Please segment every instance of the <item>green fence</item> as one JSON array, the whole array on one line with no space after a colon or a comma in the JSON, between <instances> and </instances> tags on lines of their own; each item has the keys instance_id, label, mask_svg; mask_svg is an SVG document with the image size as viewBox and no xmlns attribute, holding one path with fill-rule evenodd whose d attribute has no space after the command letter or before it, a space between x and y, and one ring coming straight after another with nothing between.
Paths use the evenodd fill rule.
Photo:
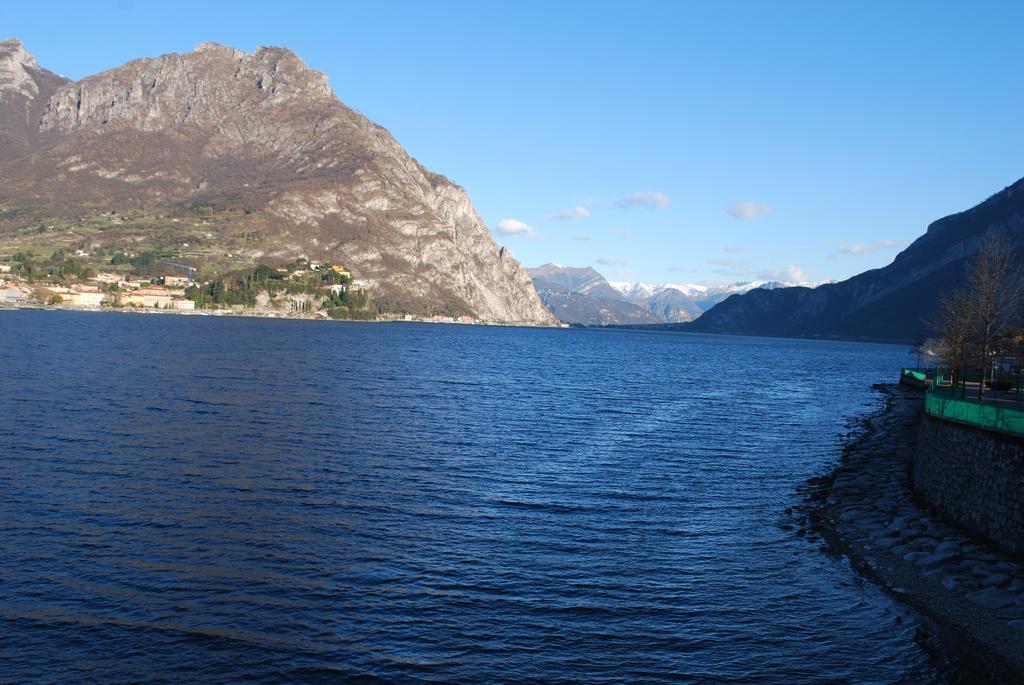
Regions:
<instances>
[{"instance_id":1,"label":"green fence","mask_svg":"<svg viewBox=\"0 0 1024 685\"><path fill-rule=\"evenodd\" d=\"M981 428L1024 437L1024 410L997 404L986 404L956 396L951 388L929 388L925 396L925 412L931 416L967 424Z\"/></svg>"},{"instance_id":2,"label":"green fence","mask_svg":"<svg viewBox=\"0 0 1024 685\"><path fill-rule=\"evenodd\" d=\"M913 378L923 383L926 379L927 375L925 370L921 369L907 368L902 368L902 375L906 377Z\"/></svg>"},{"instance_id":3,"label":"green fence","mask_svg":"<svg viewBox=\"0 0 1024 685\"><path fill-rule=\"evenodd\" d=\"M928 375L926 369L912 368L903 368L901 371L900 383L923 391L926 388Z\"/></svg>"}]
</instances>

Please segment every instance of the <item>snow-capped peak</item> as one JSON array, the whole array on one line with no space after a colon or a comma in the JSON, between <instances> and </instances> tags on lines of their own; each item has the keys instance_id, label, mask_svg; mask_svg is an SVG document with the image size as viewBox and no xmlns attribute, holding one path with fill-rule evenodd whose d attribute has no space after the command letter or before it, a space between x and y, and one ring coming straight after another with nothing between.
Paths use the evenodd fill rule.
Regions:
<instances>
[{"instance_id":1,"label":"snow-capped peak","mask_svg":"<svg viewBox=\"0 0 1024 685\"><path fill-rule=\"evenodd\" d=\"M627 297L649 297L653 295L655 286L638 282L608 281L609 285Z\"/></svg>"},{"instance_id":2,"label":"snow-capped peak","mask_svg":"<svg viewBox=\"0 0 1024 685\"><path fill-rule=\"evenodd\" d=\"M653 284L634 282L608 281L611 286L627 297L652 297L666 290L673 289L691 297L701 296L709 290L707 286L692 284L671 283Z\"/></svg>"},{"instance_id":3,"label":"snow-capped peak","mask_svg":"<svg viewBox=\"0 0 1024 685\"><path fill-rule=\"evenodd\" d=\"M669 289L674 289L690 296L695 296L703 294L709 290L708 286L696 284L678 283L664 283L656 287L659 292Z\"/></svg>"}]
</instances>

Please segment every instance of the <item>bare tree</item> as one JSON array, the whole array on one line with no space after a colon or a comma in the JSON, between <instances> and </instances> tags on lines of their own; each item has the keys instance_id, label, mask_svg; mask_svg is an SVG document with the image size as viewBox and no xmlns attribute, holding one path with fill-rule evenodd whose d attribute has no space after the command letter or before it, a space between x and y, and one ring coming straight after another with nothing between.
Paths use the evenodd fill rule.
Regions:
<instances>
[{"instance_id":1,"label":"bare tree","mask_svg":"<svg viewBox=\"0 0 1024 685\"><path fill-rule=\"evenodd\" d=\"M1018 256L1012 244L999 234L990 233L979 244L968 279L968 308L973 324L977 358L983 374L979 387L978 399L982 399L983 395L985 370L990 366L990 354L994 348L995 339L1004 328L1012 324L1019 314L1022 298L1022 288L1021 267Z\"/></svg>"},{"instance_id":2,"label":"bare tree","mask_svg":"<svg viewBox=\"0 0 1024 685\"><path fill-rule=\"evenodd\" d=\"M961 288L941 299L937 317L932 326L943 335L937 350L950 370L952 387L954 391L964 382L966 369L972 357L975 346L973 338L975 330L972 304L968 290Z\"/></svg>"}]
</instances>

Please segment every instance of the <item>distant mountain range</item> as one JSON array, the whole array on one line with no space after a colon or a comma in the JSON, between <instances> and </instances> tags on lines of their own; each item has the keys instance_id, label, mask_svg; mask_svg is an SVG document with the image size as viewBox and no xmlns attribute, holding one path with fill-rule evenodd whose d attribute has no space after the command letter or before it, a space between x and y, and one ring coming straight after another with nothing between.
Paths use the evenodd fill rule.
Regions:
<instances>
[{"instance_id":1,"label":"distant mountain range","mask_svg":"<svg viewBox=\"0 0 1024 685\"><path fill-rule=\"evenodd\" d=\"M633 325L689 322L731 295L755 289L771 289L794 285L771 281L742 282L712 286L673 283L655 284L609 281L595 269L588 267L568 267L557 264L547 264L527 270L542 301L551 313L562 322L596 326L603 325Z\"/></svg>"},{"instance_id":2,"label":"distant mountain range","mask_svg":"<svg viewBox=\"0 0 1024 685\"><path fill-rule=\"evenodd\" d=\"M841 282L824 285L814 289L797 287L772 290L756 290L724 300L693 322L683 326L688 331L796 337L811 337L916 342L931 334L927 321L933 318L942 295L964 284L968 265L983 237L990 233L1000 234L1017 247L1018 256L1024 256L1024 182L1023 178L969 210L937 220L928 227L926 233L897 255L892 263L883 268L871 270Z\"/></svg>"}]
</instances>

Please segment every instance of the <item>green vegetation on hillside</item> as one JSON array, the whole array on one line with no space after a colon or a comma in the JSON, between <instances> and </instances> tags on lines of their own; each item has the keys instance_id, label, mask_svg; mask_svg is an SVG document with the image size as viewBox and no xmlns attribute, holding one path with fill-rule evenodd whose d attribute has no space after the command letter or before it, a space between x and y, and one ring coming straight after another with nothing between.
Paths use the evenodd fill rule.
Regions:
<instances>
[{"instance_id":1,"label":"green vegetation on hillside","mask_svg":"<svg viewBox=\"0 0 1024 685\"><path fill-rule=\"evenodd\" d=\"M333 318L372 318L377 314L369 310L369 298L365 291L353 287L351 275L328 268L313 269L305 259L299 259L279 269L261 264L252 269L236 271L187 289L186 294L201 308L225 306L257 307L261 295L270 300L286 299L292 307L302 311L311 306L325 310Z\"/></svg>"},{"instance_id":2,"label":"green vegetation on hillside","mask_svg":"<svg viewBox=\"0 0 1024 685\"><path fill-rule=\"evenodd\" d=\"M185 262L195 266L199 273L213 276L252 266L248 252L259 247L261 240L257 227L261 217L259 212L208 207L199 212L187 207L161 210L104 211L85 214L76 218L34 214L24 209L0 208L0 262L20 252L47 255L59 250L87 255L83 257L95 270L123 263L107 259L118 252L136 268L133 272L143 276L159 276L165 269L163 261Z\"/></svg>"},{"instance_id":3,"label":"green vegetation on hillside","mask_svg":"<svg viewBox=\"0 0 1024 685\"><path fill-rule=\"evenodd\" d=\"M259 264L254 267L243 265L226 272L197 277L197 281L186 289L185 295L196 303L197 308L213 309L240 306L247 308L262 306L296 312L321 311L335 319L373 319L380 312L372 306L367 292L353 286L351 275L339 267L312 265L304 258L298 258L281 267ZM0 263L10 263L13 275L29 283L54 283L68 285L85 282L101 272L116 274L126 280L162 282L163 277L173 275L180 277L187 275L182 256L157 249L132 250L122 246L105 246L88 253L80 249L74 254L68 254L62 247L52 251L48 258L33 250L22 250L6 255L0 253ZM104 291L118 291L118 284L106 282L101 286Z\"/></svg>"},{"instance_id":4,"label":"green vegetation on hillside","mask_svg":"<svg viewBox=\"0 0 1024 685\"><path fill-rule=\"evenodd\" d=\"M61 249L51 254L50 258L44 258L29 252L20 252L10 256L9 261L13 267L12 273L30 283L42 280L65 282L83 281L95 275L95 270L87 261L77 257L68 257Z\"/></svg>"}]
</instances>

